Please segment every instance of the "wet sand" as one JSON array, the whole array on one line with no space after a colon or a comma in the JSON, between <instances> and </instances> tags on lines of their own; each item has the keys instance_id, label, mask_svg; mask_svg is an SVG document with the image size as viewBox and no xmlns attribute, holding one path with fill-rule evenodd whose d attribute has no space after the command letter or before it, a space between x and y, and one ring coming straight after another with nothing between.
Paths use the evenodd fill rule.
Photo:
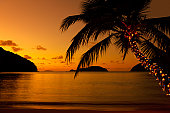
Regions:
<instances>
[{"instance_id":1,"label":"wet sand","mask_svg":"<svg viewBox=\"0 0 170 113\"><path fill-rule=\"evenodd\" d=\"M144 111L140 110L142 111L103 111L87 110L61 110L45 109L0 109L0 113L170 113L170 111L166 110L168 111L159 110L159 111L150 110Z\"/></svg>"}]
</instances>

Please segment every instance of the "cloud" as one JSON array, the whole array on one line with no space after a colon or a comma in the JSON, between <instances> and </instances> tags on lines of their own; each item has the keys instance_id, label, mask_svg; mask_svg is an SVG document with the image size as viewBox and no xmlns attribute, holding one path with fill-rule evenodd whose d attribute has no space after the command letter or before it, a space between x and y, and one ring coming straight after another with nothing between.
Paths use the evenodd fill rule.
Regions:
<instances>
[{"instance_id":1,"label":"cloud","mask_svg":"<svg viewBox=\"0 0 170 113\"><path fill-rule=\"evenodd\" d=\"M22 48L12 47L11 47L14 52L17 52L23 50Z\"/></svg>"},{"instance_id":2,"label":"cloud","mask_svg":"<svg viewBox=\"0 0 170 113\"><path fill-rule=\"evenodd\" d=\"M112 61L111 59L110 63L120 64L124 64L123 60L122 62L121 62L117 60L118 61Z\"/></svg>"},{"instance_id":3,"label":"cloud","mask_svg":"<svg viewBox=\"0 0 170 113\"><path fill-rule=\"evenodd\" d=\"M43 51L48 50L40 45L38 45L36 49L39 50L45 50Z\"/></svg>"},{"instance_id":4,"label":"cloud","mask_svg":"<svg viewBox=\"0 0 170 113\"><path fill-rule=\"evenodd\" d=\"M63 59L63 56L59 56L58 59Z\"/></svg>"},{"instance_id":5,"label":"cloud","mask_svg":"<svg viewBox=\"0 0 170 113\"><path fill-rule=\"evenodd\" d=\"M41 60L48 60L48 59L44 57L40 58L39 57L36 59Z\"/></svg>"},{"instance_id":6,"label":"cloud","mask_svg":"<svg viewBox=\"0 0 170 113\"><path fill-rule=\"evenodd\" d=\"M50 58L53 59L63 59L63 56L61 55L56 57Z\"/></svg>"},{"instance_id":7,"label":"cloud","mask_svg":"<svg viewBox=\"0 0 170 113\"><path fill-rule=\"evenodd\" d=\"M106 63L101 63L104 65L106 65Z\"/></svg>"},{"instance_id":8,"label":"cloud","mask_svg":"<svg viewBox=\"0 0 170 113\"><path fill-rule=\"evenodd\" d=\"M3 41L5 40L0 40L0 46L16 46L18 45L11 40Z\"/></svg>"},{"instance_id":9,"label":"cloud","mask_svg":"<svg viewBox=\"0 0 170 113\"><path fill-rule=\"evenodd\" d=\"M24 58L28 59L32 59L32 57L27 55L24 55Z\"/></svg>"},{"instance_id":10,"label":"cloud","mask_svg":"<svg viewBox=\"0 0 170 113\"><path fill-rule=\"evenodd\" d=\"M60 63L65 63L65 61L61 61Z\"/></svg>"},{"instance_id":11,"label":"cloud","mask_svg":"<svg viewBox=\"0 0 170 113\"><path fill-rule=\"evenodd\" d=\"M45 56L44 58L43 56L42 60L46 60Z\"/></svg>"}]
</instances>

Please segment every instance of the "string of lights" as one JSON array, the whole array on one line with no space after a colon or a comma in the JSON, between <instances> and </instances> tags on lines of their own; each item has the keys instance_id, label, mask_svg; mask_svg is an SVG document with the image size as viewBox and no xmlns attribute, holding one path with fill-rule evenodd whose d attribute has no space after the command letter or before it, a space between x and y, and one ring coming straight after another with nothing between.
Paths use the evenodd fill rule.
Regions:
<instances>
[{"instance_id":1,"label":"string of lights","mask_svg":"<svg viewBox=\"0 0 170 113\"><path fill-rule=\"evenodd\" d=\"M170 95L170 77L166 74L165 74L163 70L160 66L159 67L157 63L155 63L151 60L146 57L145 56L142 52L141 53L137 46L137 42L135 41L135 37L139 37L139 35L137 31L136 32L136 28L132 28L132 26L128 26L123 22L122 22L126 27L127 28L124 32L125 35L123 36L129 40L129 46L130 46L132 51L135 55L138 60L140 61L142 66L147 70L149 70L152 75L155 76L156 80L159 81L159 84L166 93L166 95Z\"/></svg>"}]
</instances>

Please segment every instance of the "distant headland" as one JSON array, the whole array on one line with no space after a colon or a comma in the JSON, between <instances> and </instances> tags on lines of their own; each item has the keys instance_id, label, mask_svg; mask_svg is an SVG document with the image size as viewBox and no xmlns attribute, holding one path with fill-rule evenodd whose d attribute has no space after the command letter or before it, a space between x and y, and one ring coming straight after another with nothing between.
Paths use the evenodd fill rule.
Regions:
<instances>
[{"instance_id":1,"label":"distant headland","mask_svg":"<svg viewBox=\"0 0 170 113\"><path fill-rule=\"evenodd\" d=\"M87 68L80 68L80 70L78 71L83 72L107 72L109 71L105 68L98 66L91 66ZM70 70L70 72L75 71L77 70L72 70L74 69Z\"/></svg>"},{"instance_id":2,"label":"distant headland","mask_svg":"<svg viewBox=\"0 0 170 113\"><path fill-rule=\"evenodd\" d=\"M140 63L136 65L129 71L134 72L147 72L147 70L140 64L142 63Z\"/></svg>"},{"instance_id":3,"label":"distant headland","mask_svg":"<svg viewBox=\"0 0 170 113\"><path fill-rule=\"evenodd\" d=\"M1 46L0 49L0 72L37 72L37 68L34 63L18 55L11 52L4 50Z\"/></svg>"}]
</instances>

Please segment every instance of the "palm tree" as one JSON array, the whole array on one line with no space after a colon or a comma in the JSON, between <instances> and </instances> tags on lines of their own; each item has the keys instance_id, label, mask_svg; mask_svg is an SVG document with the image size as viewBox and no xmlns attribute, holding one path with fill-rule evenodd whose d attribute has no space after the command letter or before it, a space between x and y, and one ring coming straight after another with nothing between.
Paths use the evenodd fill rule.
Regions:
<instances>
[{"instance_id":1,"label":"palm tree","mask_svg":"<svg viewBox=\"0 0 170 113\"><path fill-rule=\"evenodd\" d=\"M80 31L72 40L72 42L66 53L66 59L69 63L72 59L74 54L80 47L88 44L89 40L93 41L97 41L99 38L99 36L104 34L105 38L99 42L82 55L81 59L77 68L75 75L76 76L82 66L83 67L90 66L93 62L97 61L98 57L104 53L111 44L114 44L120 48L120 50L124 55L123 60L125 59L126 55L129 51L130 48L145 68L149 70L159 79L160 83L164 90L169 94L169 85L170 87L169 77L167 69L162 70L162 62L154 59L159 58L168 58L169 54L170 46L170 39L168 36L170 33L170 17L156 18L147 18L147 10L152 0L84 0L82 3L82 9L81 14L77 15L69 16L63 20L61 27L61 31L66 31L70 26L79 21L85 23L85 26ZM142 52L139 50L138 45L140 45ZM165 60L165 65L167 62Z\"/></svg>"}]
</instances>

